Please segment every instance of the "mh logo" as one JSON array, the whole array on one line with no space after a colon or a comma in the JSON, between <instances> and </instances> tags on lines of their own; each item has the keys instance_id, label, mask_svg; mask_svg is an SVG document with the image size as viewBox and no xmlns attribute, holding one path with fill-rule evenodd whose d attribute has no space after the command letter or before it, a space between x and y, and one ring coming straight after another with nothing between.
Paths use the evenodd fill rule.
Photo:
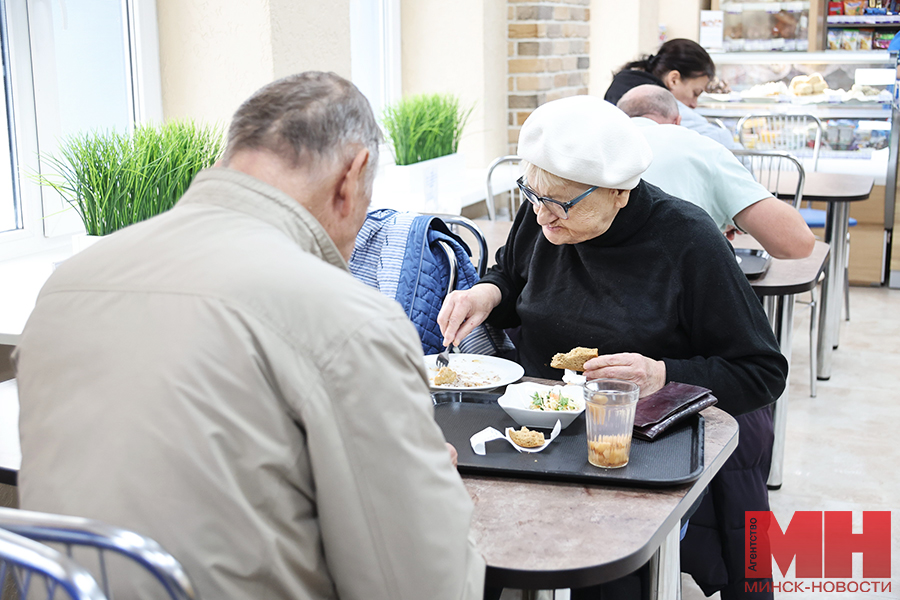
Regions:
<instances>
[{"instance_id":1,"label":"mh logo","mask_svg":"<svg viewBox=\"0 0 900 600\"><path fill-rule=\"evenodd\" d=\"M792 562L796 559L795 574L797 578L852 578L852 554L856 552L863 555L863 578L891 578L891 511L863 511L863 531L857 534L852 532L852 513L848 511L797 511L784 532L771 511L747 511L745 515L745 578L772 578L772 559L779 565L782 575L786 574Z\"/></svg>"}]
</instances>

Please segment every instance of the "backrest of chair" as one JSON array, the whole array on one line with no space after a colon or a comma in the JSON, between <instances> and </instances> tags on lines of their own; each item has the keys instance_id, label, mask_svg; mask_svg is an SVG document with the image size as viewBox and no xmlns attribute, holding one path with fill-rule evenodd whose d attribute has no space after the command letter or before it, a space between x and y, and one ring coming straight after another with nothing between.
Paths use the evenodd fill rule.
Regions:
<instances>
[{"instance_id":1,"label":"backrest of chair","mask_svg":"<svg viewBox=\"0 0 900 600\"><path fill-rule=\"evenodd\" d=\"M493 180L495 170L502 165L510 163L517 163L521 161L521 157L514 155L508 155L499 157L492 162L488 168L486 180L486 201L489 219L493 221L496 217L496 210L494 201ZM521 201L518 189L514 186L510 194L510 219L512 220Z\"/></svg>"},{"instance_id":2,"label":"backrest of chair","mask_svg":"<svg viewBox=\"0 0 900 600\"><path fill-rule=\"evenodd\" d=\"M444 221L455 234L460 235L460 228L467 230L474 240L479 252L479 256L476 265L479 278L483 277L486 271L488 259L488 250L486 238L481 230L475 222L467 218L458 215L440 214L433 214L437 217Z\"/></svg>"},{"instance_id":3,"label":"backrest of chair","mask_svg":"<svg viewBox=\"0 0 900 600\"><path fill-rule=\"evenodd\" d=\"M740 143L747 149L766 151L786 151L801 157L807 150L812 136L812 148L813 170L816 170L824 133L824 126L819 118L811 114L803 113L799 114L752 114L742 117L736 125Z\"/></svg>"},{"instance_id":4,"label":"backrest of chair","mask_svg":"<svg viewBox=\"0 0 900 600\"><path fill-rule=\"evenodd\" d=\"M107 552L123 557L130 563L138 566L153 577L172 600L196 600L198 595L190 579L178 561L155 541L139 534L89 519L14 509L0 508L0 529L40 542L62 544L66 549L66 554L71 556L74 548L88 548L96 552L100 583L106 596L110 595L110 581L107 565Z\"/></svg>"},{"instance_id":5,"label":"backrest of chair","mask_svg":"<svg viewBox=\"0 0 900 600\"><path fill-rule=\"evenodd\" d=\"M0 528L0 591L9 590L10 596L25 600L41 597L51 600L57 597L57 591L61 590L73 600L105 600L106 597L89 572L73 560L54 549L22 536Z\"/></svg>"},{"instance_id":6,"label":"backrest of chair","mask_svg":"<svg viewBox=\"0 0 900 600\"><path fill-rule=\"evenodd\" d=\"M801 163L797 158L786 152L746 150L732 150L733 154L750 170L757 182L766 187L773 196L791 203L795 209L799 209L802 200L805 177L805 171Z\"/></svg>"}]
</instances>

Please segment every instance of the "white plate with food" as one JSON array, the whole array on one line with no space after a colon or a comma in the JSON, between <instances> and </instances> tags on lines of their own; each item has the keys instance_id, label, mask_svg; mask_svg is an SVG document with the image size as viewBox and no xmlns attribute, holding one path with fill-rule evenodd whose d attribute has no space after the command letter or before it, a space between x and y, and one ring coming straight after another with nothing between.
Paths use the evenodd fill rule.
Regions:
<instances>
[{"instance_id":1,"label":"white plate with food","mask_svg":"<svg viewBox=\"0 0 900 600\"><path fill-rule=\"evenodd\" d=\"M489 390L518 381L524 374L524 368L517 363L497 357L485 355L458 353L450 353L448 369L442 373L436 365L436 355L425 355L425 364L431 388L435 390L464 390L477 391Z\"/></svg>"},{"instance_id":2,"label":"white plate with food","mask_svg":"<svg viewBox=\"0 0 900 600\"><path fill-rule=\"evenodd\" d=\"M532 428L553 428L558 419L563 429L572 423L584 410L583 387L579 385L551 386L528 382L508 386L504 395L498 398L498 404L520 425Z\"/></svg>"}]
</instances>

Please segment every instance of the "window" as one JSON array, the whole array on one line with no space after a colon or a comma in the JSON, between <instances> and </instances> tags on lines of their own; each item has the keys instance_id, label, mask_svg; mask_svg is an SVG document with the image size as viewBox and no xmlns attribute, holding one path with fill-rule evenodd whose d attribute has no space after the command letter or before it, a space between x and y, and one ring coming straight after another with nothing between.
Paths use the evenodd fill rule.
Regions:
<instances>
[{"instance_id":1,"label":"window","mask_svg":"<svg viewBox=\"0 0 900 600\"><path fill-rule=\"evenodd\" d=\"M71 135L95 129L129 130L136 121L162 119L155 6L154 0L0 0L6 92L5 107L8 156L0 150L0 257L38 250L48 240L83 230L77 215L60 196L48 188L40 188L29 177L29 172L53 173L47 164L37 158L41 155L56 154L59 142Z\"/></svg>"},{"instance_id":2,"label":"window","mask_svg":"<svg viewBox=\"0 0 900 600\"><path fill-rule=\"evenodd\" d=\"M400 0L350 0L351 79L369 101L376 116L380 120L383 107L401 97L400 46Z\"/></svg>"}]
</instances>

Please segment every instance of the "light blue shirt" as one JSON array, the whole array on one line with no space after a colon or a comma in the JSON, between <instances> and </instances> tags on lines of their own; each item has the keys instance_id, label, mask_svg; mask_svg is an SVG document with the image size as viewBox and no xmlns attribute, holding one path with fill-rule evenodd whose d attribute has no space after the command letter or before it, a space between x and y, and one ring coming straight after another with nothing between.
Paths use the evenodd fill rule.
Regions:
<instances>
[{"instance_id":1,"label":"light blue shirt","mask_svg":"<svg viewBox=\"0 0 900 600\"><path fill-rule=\"evenodd\" d=\"M679 125L661 124L643 117L634 117L631 122L637 125L652 149L653 159L650 166L642 175L642 179L660 188L671 195L688 201L704 209L713 219L722 232L730 225L734 225L734 216L752 204L771 196L767 189L755 181L752 175L734 155L721 144Z\"/></svg>"},{"instance_id":2,"label":"light blue shirt","mask_svg":"<svg viewBox=\"0 0 900 600\"><path fill-rule=\"evenodd\" d=\"M704 117L696 111L680 101L677 101L681 119L681 126L687 128L716 141L723 145L728 149L743 149L742 145L735 141L732 134L728 131L718 126L711 123Z\"/></svg>"}]
</instances>

